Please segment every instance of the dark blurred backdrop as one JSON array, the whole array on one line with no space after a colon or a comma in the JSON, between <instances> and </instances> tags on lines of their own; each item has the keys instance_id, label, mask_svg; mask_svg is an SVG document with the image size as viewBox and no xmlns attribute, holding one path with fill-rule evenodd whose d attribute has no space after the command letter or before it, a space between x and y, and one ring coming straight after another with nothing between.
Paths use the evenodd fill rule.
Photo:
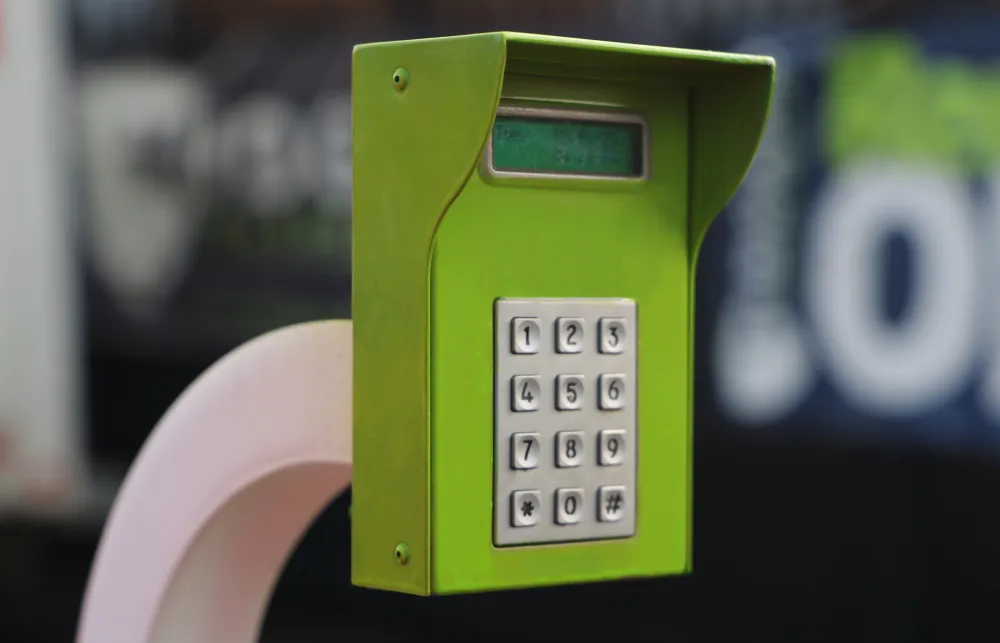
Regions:
<instances>
[{"instance_id":1,"label":"dark blurred backdrop","mask_svg":"<svg viewBox=\"0 0 1000 643\"><path fill-rule=\"evenodd\" d=\"M567 637L601 634L617 640L697 642L960 641L1000 639L992 607L1000 595L1000 346L995 304L1000 226L1000 2L823 0L66 0L28 17L30 3L7 3L7 32L33 24L32 48L52 52L33 68L15 56L28 31L12 32L0 70L41 96L63 96L60 111L21 109L8 133L57 130L67 144L34 161L66 198L45 205L49 236L69 235L71 250L49 243L47 271L29 271L0 243L0 285L55 292L67 302L58 327L0 324L0 384L0 419L0 641L71 641L91 559L113 491L153 425L176 396L210 363L251 336L292 322L350 315L350 50L358 42L505 29L664 45L764 53L778 58L779 80L769 131L747 181L710 236L700 261L697 319L694 571L691 577L449 598L414 599L353 589L349 582L348 497L337 500L310 531L283 577L265 627L264 641L429 640L454 633L478 641L551 637L553 624ZM18 364L37 362L33 353L15 350L29 331L58 333L60 352L44 354L67 378L20 381ZM0 235L30 243L24 192L21 202L0 209ZM14 288L0 289L0 317L46 317ZM68 409L54 420L31 407ZM534 628L521 625L521 613L542 621Z\"/></svg>"}]
</instances>

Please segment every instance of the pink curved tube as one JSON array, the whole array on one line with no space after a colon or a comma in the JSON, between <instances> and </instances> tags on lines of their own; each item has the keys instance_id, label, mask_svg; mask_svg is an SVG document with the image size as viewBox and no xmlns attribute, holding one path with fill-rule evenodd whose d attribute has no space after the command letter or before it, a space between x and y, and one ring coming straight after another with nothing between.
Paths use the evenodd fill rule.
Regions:
<instances>
[{"instance_id":1,"label":"pink curved tube","mask_svg":"<svg viewBox=\"0 0 1000 643\"><path fill-rule=\"evenodd\" d=\"M273 587L289 556L318 513L350 484L352 467L352 329L350 321L328 321L289 327L257 338L221 359L185 391L157 425L126 477L106 525L91 572L77 634L77 643L242 643L256 640Z\"/></svg>"}]
</instances>

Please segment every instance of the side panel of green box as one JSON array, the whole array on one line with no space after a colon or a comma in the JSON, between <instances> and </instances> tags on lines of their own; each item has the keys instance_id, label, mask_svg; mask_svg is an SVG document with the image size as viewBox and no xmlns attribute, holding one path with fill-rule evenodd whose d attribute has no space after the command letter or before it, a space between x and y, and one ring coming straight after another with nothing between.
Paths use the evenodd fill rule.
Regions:
<instances>
[{"instance_id":1,"label":"side panel of green box","mask_svg":"<svg viewBox=\"0 0 1000 643\"><path fill-rule=\"evenodd\" d=\"M500 86L503 40L499 33L473 36L359 46L353 61L353 209L354 447L352 539L352 581L358 585L421 594L430 592L428 354L428 263L435 227L469 176L488 134ZM409 80L403 92L394 88L393 73L397 68L407 69ZM407 544L409 563L401 566L393 556L398 543Z\"/></svg>"},{"instance_id":2,"label":"side panel of green box","mask_svg":"<svg viewBox=\"0 0 1000 643\"><path fill-rule=\"evenodd\" d=\"M688 88L667 79L655 90L646 84L543 79L508 74L504 81L504 100L559 97L577 105L632 109L647 117L655 144L652 151L653 176L647 185L622 189L616 182L573 181L571 190L566 182L533 180L528 185L473 176L444 219L435 238L432 278L432 501L433 593L447 593L546 585L684 572L690 561L690 489L689 304L690 266L688 248ZM496 549L492 544L493 424L493 304L495 297L629 297L638 303L638 524L636 537L616 541Z\"/></svg>"}]
</instances>

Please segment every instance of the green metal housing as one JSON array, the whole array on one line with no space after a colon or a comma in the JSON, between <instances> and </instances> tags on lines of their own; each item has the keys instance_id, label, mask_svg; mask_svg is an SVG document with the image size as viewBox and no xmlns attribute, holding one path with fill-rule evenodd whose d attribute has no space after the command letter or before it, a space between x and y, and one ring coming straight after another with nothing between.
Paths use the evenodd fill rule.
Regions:
<instances>
[{"instance_id":1,"label":"green metal housing","mask_svg":"<svg viewBox=\"0 0 1000 643\"><path fill-rule=\"evenodd\" d=\"M507 33L360 45L353 57L353 174L354 473L352 520L352 579L357 585L423 595L455 593L684 573L691 567L693 282L699 247L712 220L732 196L752 162L768 116L775 68L771 58ZM637 300L639 319L637 531L635 537L615 541L498 548L492 542L493 460L493 301L499 297L628 297ZM644 116L651 130L651 176L645 181L590 181L583 179L497 178L481 171L481 159L499 103L629 110ZM402 543L409 556L394 554Z\"/></svg>"}]
</instances>

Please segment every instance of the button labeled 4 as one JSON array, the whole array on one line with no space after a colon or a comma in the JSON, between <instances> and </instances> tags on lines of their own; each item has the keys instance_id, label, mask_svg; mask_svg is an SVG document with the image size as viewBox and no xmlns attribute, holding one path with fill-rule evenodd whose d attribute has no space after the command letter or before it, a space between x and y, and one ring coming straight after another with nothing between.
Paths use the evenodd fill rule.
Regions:
<instances>
[{"instance_id":1,"label":"button labeled 4","mask_svg":"<svg viewBox=\"0 0 1000 643\"><path fill-rule=\"evenodd\" d=\"M539 407L541 391L540 377L532 375L513 376L511 389L512 399L512 410L518 412L525 412L536 411Z\"/></svg>"}]
</instances>

